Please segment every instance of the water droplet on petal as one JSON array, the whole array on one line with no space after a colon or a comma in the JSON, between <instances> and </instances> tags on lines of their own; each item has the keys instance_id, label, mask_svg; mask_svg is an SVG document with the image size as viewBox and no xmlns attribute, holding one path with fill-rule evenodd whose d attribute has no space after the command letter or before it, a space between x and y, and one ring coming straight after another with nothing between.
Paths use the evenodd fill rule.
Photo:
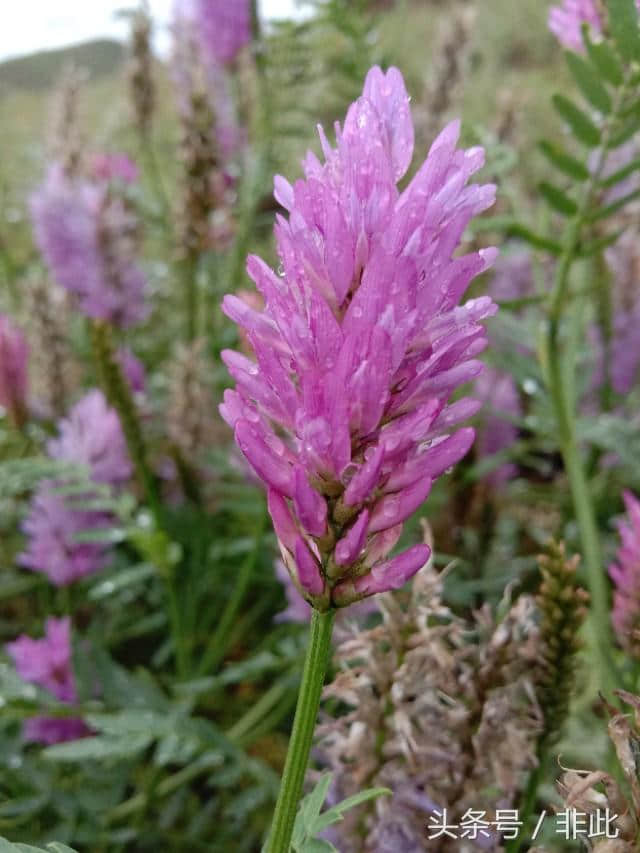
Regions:
<instances>
[{"instance_id":1,"label":"water droplet on petal","mask_svg":"<svg viewBox=\"0 0 640 853\"><path fill-rule=\"evenodd\" d=\"M399 505L399 498L396 496L390 496L385 499L385 503L383 511L383 515L388 518L394 517L397 513Z\"/></svg>"}]
</instances>

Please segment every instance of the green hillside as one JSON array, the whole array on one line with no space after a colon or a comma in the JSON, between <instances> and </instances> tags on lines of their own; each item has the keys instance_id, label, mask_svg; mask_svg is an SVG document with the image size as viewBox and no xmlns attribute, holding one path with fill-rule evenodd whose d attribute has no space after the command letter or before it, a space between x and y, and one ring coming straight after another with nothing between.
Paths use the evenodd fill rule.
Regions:
<instances>
[{"instance_id":1,"label":"green hillside","mask_svg":"<svg viewBox=\"0 0 640 853\"><path fill-rule=\"evenodd\" d=\"M90 77L95 78L114 71L124 60L125 50L122 44L116 40L100 39L85 42L60 49L39 52L0 63L0 88L8 87L29 90L37 90L49 88L53 80L57 79L66 65L73 64L87 69Z\"/></svg>"}]
</instances>

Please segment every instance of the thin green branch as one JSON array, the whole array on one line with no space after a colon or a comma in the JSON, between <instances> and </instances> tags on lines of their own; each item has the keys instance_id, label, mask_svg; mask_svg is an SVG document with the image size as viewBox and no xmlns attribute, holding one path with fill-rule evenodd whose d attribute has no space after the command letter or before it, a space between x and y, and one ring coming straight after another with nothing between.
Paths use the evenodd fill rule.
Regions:
<instances>
[{"instance_id":1,"label":"thin green branch","mask_svg":"<svg viewBox=\"0 0 640 853\"><path fill-rule=\"evenodd\" d=\"M313 610L309 645L305 662L293 727L270 835L266 847L266 853L289 853L295 818L307 768L324 679L330 655L332 630L335 611L331 610L323 613Z\"/></svg>"},{"instance_id":2,"label":"thin green branch","mask_svg":"<svg viewBox=\"0 0 640 853\"><path fill-rule=\"evenodd\" d=\"M575 365L565 363L566 350L561 332L569 298L570 273L578 255L583 229L588 223L596 189L606 162L611 132L625 98L626 85L617 91L613 108L603 127L598 161L585 185L577 210L570 222L564 237L562 253L558 261L554 287L550 300L546 358L546 374L558 428L560 448L569 482L575 513L579 528L585 565L592 602L589 636L592 654L598 670L601 687L605 691L613 686L612 643L609 607L609 593L595 512L577 435L575 405L572 387Z\"/></svg>"}]
</instances>

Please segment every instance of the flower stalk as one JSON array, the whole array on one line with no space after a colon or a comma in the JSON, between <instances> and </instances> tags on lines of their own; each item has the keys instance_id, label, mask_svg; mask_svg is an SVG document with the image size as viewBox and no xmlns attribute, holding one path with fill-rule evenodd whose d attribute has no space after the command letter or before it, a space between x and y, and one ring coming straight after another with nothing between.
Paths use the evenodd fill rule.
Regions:
<instances>
[{"instance_id":1,"label":"flower stalk","mask_svg":"<svg viewBox=\"0 0 640 853\"><path fill-rule=\"evenodd\" d=\"M138 481L158 523L163 515L156 481L149 465L146 445L132 396L116 356L110 326L102 321L95 320L92 324L92 340L99 380L107 397L118 413L128 448Z\"/></svg>"},{"instance_id":2,"label":"flower stalk","mask_svg":"<svg viewBox=\"0 0 640 853\"><path fill-rule=\"evenodd\" d=\"M612 127L624 102L627 86L626 82L619 89L610 115L602 131L602 138L598 162L585 186L577 211L569 224L564 238L562 253L558 261L554 287L550 298L545 357L547 381L558 428L561 454L568 479L575 513L578 524L592 605L588 624L589 642L599 676L599 681L604 690L613 689L611 660L612 638L610 620L608 587L596 518L585 468L581 455L577 433L575 407L572 390L574 364L568 366L561 332L569 295L570 274L578 255L579 246L592 204L595 189L605 167Z\"/></svg>"},{"instance_id":3,"label":"flower stalk","mask_svg":"<svg viewBox=\"0 0 640 853\"><path fill-rule=\"evenodd\" d=\"M314 609L312 617L309 644L306 656L291 737L289 744L281 786L275 810L271 832L265 853L289 853L296 813L301 794L310 753L315 724L331 648L331 637L335 611L332 609L322 613Z\"/></svg>"}]
</instances>

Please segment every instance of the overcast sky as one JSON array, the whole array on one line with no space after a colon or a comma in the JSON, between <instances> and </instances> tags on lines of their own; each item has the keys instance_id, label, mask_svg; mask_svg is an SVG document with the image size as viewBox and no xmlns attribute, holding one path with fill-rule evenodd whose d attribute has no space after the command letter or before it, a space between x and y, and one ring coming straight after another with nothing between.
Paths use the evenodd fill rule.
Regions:
<instances>
[{"instance_id":1,"label":"overcast sky","mask_svg":"<svg viewBox=\"0 0 640 853\"><path fill-rule=\"evenodd\" d=\"M0 59L67 45L90 38L105 36L124 38L127 32L127 24L113 15L117 10L137 6L136 0L20 0L10 3L4 0L7 7L4 11L0 28ZM286 17L295 13L296 5L295 0L260 0L262 14L271 17ZM163 36L174 0L150 0L151 11L160 26L159 37L159 49L167 42Z\"/></svg>"}]
</instances>

